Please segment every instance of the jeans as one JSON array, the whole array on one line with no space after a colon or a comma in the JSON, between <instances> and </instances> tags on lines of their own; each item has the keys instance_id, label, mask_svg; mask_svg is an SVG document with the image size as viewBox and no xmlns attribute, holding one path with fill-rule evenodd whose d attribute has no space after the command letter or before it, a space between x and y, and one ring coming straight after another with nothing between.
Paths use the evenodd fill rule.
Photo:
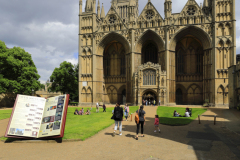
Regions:
<instances>
[{"instance_id":1,"label":"jeans","mask_svg":"<svg viewBox=\"0 0 240 160\"><path fill-rule=\"evenodd\" d=\"M106 112L106 108L103 108L103 112Z\"/></svg>"},{"instance_id":2,"label":"jeans","mask_svg":"<svg viewBox=\"0 0 240 160\"><path fill-rule=\"evenodd\" d=\"M115 125L114 129L116 132L118 125L119 123L119 132L122 132L122 121L115 121Z\"/></svg>"},{"instance_id":3,"label":"jeans","mask_svg":"<svg viewBox=\"0 0 240 160\"><path fill-rule=\"evenodd\" d=\"M137 130L136 130L136 133L138 135L139 132L139 127L141 123L141 134L143 134L143 131L144 131L143 126L144 126L144 121L139 121L139 123L137 124ZM137 123L137 122L136 123Z\"/></svg>"}]
</instances>

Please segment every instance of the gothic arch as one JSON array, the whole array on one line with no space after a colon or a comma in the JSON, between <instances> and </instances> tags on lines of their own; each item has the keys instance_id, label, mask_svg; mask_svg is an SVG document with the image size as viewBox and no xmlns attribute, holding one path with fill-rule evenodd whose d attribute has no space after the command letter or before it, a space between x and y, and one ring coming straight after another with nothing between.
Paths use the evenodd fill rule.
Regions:
<instances>
[{"instance_id":1,"label":"gothic arch","mask_svg":"<svg viewBox=\"0 0 240 160\"><path fill-rule=\"evenodd\" d=\"M220 85L217 90L217 103L220 104L224 104L224 89L223 85Z\"/></svg>"},{"instance_id":2,"label":"gothic arch","mask_svg":"<svg viewBox=\"0 0 240 160\"><path fill-rule=\"evenodd\" d=\"M176 44L182 39L182 37L186 36L187 35L191 35L199 39L203 45L203 49L207 49L211 48L211 39L209 35L202 29L198 27L194 26L189 26L185 27L176 32L170 42L169 48L171 49L169 50L175 51Z\"/></svg>"},{"instance_id":3,"label":"gothic arch","mask_svg":"<svg viewBox=\"0 0 240 160\"><path fill-rule=\"evenodd\" d=\"M151 30L148 30L144 32L138 39L135 46L135 50L137 53L141 53L142 48L145 43L150 40L155 43L156 47L157 45L158 52L159 52L165 49L165 44L162 38L155 32Z\"/></svg>"},{"instance_id":4,"label":"gothic arch","mask_svg":"<svg viewBox=\"0 0 240 160\"><path fill-rule=\"evenodd\" d=\"M98 47L98 54L103 55L103 52L105 48L109 43L114 42L118 42L122 44L124 46L126 53L129 53L130 52L130 48L131 48L129 43L127 39L120 34L119 34L115 32L112 32L108 34L103 37L99 43L97 49Z\"/></svg>"},{"instance_id":5,"label":"gothic arch","mask_svg":"<svg viewBox=\"0 0 240 160\"><path fill-rule=\"evenodd\" d=\"M107 90L108 101L112 104L117 103L118 102L117 91L118 91L116 87L113 85L109 86L108 86L106 90Z\"/></svg>"}]
</instances>

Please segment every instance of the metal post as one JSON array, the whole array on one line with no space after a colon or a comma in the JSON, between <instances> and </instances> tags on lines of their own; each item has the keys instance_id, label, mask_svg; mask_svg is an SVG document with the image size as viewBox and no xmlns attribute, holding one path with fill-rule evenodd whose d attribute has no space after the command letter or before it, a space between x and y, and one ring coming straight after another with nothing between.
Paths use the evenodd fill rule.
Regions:
<instances>
[{"instance_id":1,"label":"metal post","mask_svg":"<svg viewBox=\"0 0 240 160\"><path fill-rule=\"evenodd\" d=\"M131 122L132 120L132 113L131 115Z\"/></svg>"},{"instance_id":2,"label":"metal post","mask_svg":"<svg viewBox=\"0 0 240 160\"><path fill-rule=\"evenodd\" d=\"M199 125L200 123L201 125L200 119L200 115L198 114Z\"/></svg>"},{"instance_id":3,"label":"metal post","mask_svg":"<svg viewBox=\"0 0 240 160\"><path fill-rule=\"evenodd\" d=\"M214 125L216 125L216 114L214 117Z\"/></svg>"}]
</instances>

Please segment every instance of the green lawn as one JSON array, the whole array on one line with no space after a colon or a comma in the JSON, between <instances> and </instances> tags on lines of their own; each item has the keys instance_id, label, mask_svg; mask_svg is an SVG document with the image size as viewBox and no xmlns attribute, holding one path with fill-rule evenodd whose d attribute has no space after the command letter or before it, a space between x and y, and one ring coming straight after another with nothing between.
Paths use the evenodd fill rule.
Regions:
<instances>
[{"instance_id":1,"label":"green lawn","mask_svg":"<svg viewBox=\"0 0 240 160\"><path fill-rule=\"evenodd\" d=\"M178 126L190 124L192 121L198 117L198 113L200 115L204 113L208 109L196 108L192 108L192 117L173 117L173 113L175 109L179 114L183 116L185 112L185 108L173 107L165 107L159 106L157 110L157 113L159 117L159 123L162 124L174 126Z\"/></svg>"},{"instance_id":2,"label":"green lawn","mask_svg":"<svg viewBox=\"0 0 240 160\"><path fill-rule=\"evenodd\" d=\"M0 120L10 118L12 111L12 109L7 109L9 110L0 110Z\"/></svg>"},{"instance_id":3,"label":"green lawn","mask_svg":"<svg viewBox=\"0 0 240 160\"><path fill-rule=\"evenodd\" d=\"M91 113L91 115L84 115L82 116L73 114L76 108L77 108L79 111L80 107L69 107L68 110L66 123L65 127L65 131L63 139L79 139L84 140L94 135L100 131L108 127L114 123L114 120L111 119L112 115L112 110L115 108L108 108L105 110L108 111L103 113L103 109L101 108L99 109L99 113L96 113L96 108L94 107ZM139 107L135 106L134 107L130 107L130 113L134 113ZM6 140L6 138L2 137L1 136L0 140ZM10 118L10 114L6 117L6 118ZM86 111L87 107L83 109Z\"/></svg>"}]
</instances>

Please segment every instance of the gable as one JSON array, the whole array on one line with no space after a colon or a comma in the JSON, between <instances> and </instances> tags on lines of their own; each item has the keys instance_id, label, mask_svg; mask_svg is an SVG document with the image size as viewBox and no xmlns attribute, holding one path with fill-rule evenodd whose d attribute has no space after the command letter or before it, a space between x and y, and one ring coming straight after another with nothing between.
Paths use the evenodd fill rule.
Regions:
<instances>
[{"instance_id":1,"label":"gable","mask_svg":"<svg viewBox=\"0 0 240 160\"><path fill-rule=\"evenodd\" d=\"M148 20L154 20L158 19L163 20L162 16L161 16L157 10L151 2L148 2L142 11L137 20L137 21ZM152 17L151 15L150 11L151 12L153 13ZM153 18L150 18L151 17Z\"/></svg>"},{"instance_id":2,"label":"gable","mask_svg":"<svg viewBox=\"0 0 240 160\"><path fill-rule=\"evenodd\" d=\"M184 7L180 13L180 15L185 16L200 15L202 14L202 10L198 4L195 0L188 0Z\"/></svg>"}]
</instances>

